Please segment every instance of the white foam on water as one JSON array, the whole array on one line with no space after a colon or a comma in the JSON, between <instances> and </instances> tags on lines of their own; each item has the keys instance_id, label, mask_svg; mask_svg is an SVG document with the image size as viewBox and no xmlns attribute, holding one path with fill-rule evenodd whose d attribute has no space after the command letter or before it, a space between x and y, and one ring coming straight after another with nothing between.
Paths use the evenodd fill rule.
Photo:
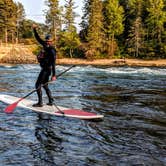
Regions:
<instances>
[{"instance_id":1,"label":"white foam on water","mask_svg":"<svg viewBox=\"0 0 166 166\"><path fill-rule=\"evenodd\" d=\"M112 74L110 73L115 74L119 74L132 75L130 74L139 75L151 75L166 76L166 68L156 68L144 67L136 68L132 67L134 68L130 67L112 67L114 68L109 68L105 69L106 72Z\"/></svg>"},{"instance_id":2,"label":"white foam on water","mask_svg":"<svg viewBox=\"0 0 166 166\"><path fill-rule=\"evenodd\" d=\"M100 72L110 74L131 75L136 76L143 75L166 76L166 68L148 67L97 67L89 65L85 66L77 66L72 68L69 72L95 72ZM0 68L3 68L16 70L21 68L23 70L33 70L38 72L40 69L40 68L39 64L27 64L23 65L14 65L16 66L10 65L6 65L0 66ZM57 71L60 72L67 70L67 69L71 67L68 65L57 65L56 68Z\"/></svg>"}]
</instances>

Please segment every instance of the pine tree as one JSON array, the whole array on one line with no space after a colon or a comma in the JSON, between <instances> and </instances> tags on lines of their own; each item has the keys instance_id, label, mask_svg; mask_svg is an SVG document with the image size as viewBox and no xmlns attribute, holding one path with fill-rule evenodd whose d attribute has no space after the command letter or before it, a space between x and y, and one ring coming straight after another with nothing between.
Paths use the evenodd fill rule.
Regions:
<instances>
[{"instance_id":1,"label":"pine tree","mask_svg":"<svg viewBox=\"0 0 166 166\"><path fill-rule=\"evenodd\" d=\"M81 24L80 22L81 28L80 34L79 34L82 41L83 42L87 42L88 25L89 23L88 24L89 16L90 4L91 0L85 0L84 3L83 11L83 15L81 19L82 19Z\"/></svg>"},{"instance_id":2,"label":"pine tree","mask_svg":"<svg viewBox=\"0 0 166 166\"><path fill-rule=\"evenodd\" d=\"M74 55L74 53L80 44L80 41L77 33L76 28L74 25L75 22L74 21L76 16L77 16L75 12L74 13L75 6L74 6L75 4L73 0L66 0L64 18L64 31L62 32L61 33L60 41L61 51L65 52L63 53L65 54L72 58Z\"/></svg>"},{"instance_id":3,"label":"pine tree","mask_svg":"<svg viewBox=\"0 0 166 166\"><path fill-rule=\"evenodd\" d=\"M87 58L92 59L96 58L100 58L101 53L103 50L103 40L104 36L103 29L103 16L102 12L103 8L102 1L100 0L90 0L92 1L87 1L88 8L87 6L88 14L87 16L88 20L87 36L88 48L87 46L86 56Z\"/></svg>"},{"instance_id":4,"label":"pine tree","mask_svg":"<svg viewBox=\"0 0 166 166\"><path fill-rule=\"evenodd\" d=\"M23 25L25 18L25 13L24 6L19 2L17 3L16 4L16 8L17 6L16 13L16 26L17 30L16 35L16 43L20 42L19 41L19 39L21 35L23 32L24 26L23 28L24 23Z\"/></svg>"},{"instance_id":5,"label":"pine tree","mask_svg":"<svg viewBox=\"0 0 166 166\"><path fill-rule=\"evenodd\" d=\"M124 30L122 34L120 40L119 38L119 43L122 43L124 52L126 55L126 48L128 47L125 47L126 43L126 39L127 39L130 33L129 34L129 30L131 26L131 22L132 18L130 12L128 2L130 0L119 0L119 4L123 7L124 11L124 18L123 22L124 26Z\"/></svg>"},{"instance_id":6,"label":"pine tree","mask_svg":"<svg viewBox=\"0 0 166 166\"><path fill-rule=\"evenodd\" d=\"M12 1L14 0L1 0L0 3L0 29L2 33L2 36L1 37L3 41L4 39L7 44L8 40L13 41L14 41L14 35L16 31L16 4Z\"/></svg>"},{"instance_id":7,"label":"pine tree","mask_svg":"<svg viewBox=\"0 0 166 166\"><path fill-rule=\"evenodd\" d=\"M0 1L0 27L1 35L0 33L1 37L1 41L2 40L5 32L4 31L4 30L6 26L5 23L6 25L6 19L5 6L5 1Z\"/></svg>"},{"instance_id":8,"label":"pine tree","mask_svg":"<svg viewBox=\"0 0 166 166\"><path fill-rule=\"evenodd\" d=\"M123 21L124 17L124 12L123 7L119 5L119 1L117 0L105 0L104 3L104 11L103 9L104 17L104 28L106 36L106 51L109 56L113 56L115 53L117 45L115 38L116 36L121 35L124 29Z\"/></svg>"},{"instance_id":9,"label":"pine tree","mask_svg":"<svg viewBox=\"0 0 166 166\"><path fill-rule=\"evenodd\" d=\"M165 5L164 4L164 0L148 0L147 10L148 14L146 21L148 29L148 41L150 45L153 48L155 55L156 53L158 57L161 54L166 54L166 49L165 44L166 46L166 41L163 37L163 36L166 37L165 33L166 33L165 29L164 28L164 24L166 24L166 11L164 9Z\"/></svg>"},{"instance_id":10,"label":"pine tree","mask_svg":"<svg viewBox=\"0 0 166 166\"><path fill-rule=\"evenodd\" d=\"M65 5L65 11L64 18L65 30L69 31L67 32L72 32L76 30L75 26L74 25L75 22L74 21L76 17L77 16L75 12L74 13L75 6L74 6L75 4L73 0L65 0L66 4Z\"/></svg>"},{"instance_id":11,"label":"pine tree","mask_svg":"<svg viewBox=\"0 0 166 166\"><path fill-rule=\"evenodd\" d=\"M127 40L127 49L130 56L139 57L143 54L142 52L144 45L144 32L142 19L143 7L143 0L129 0L128 3L130 19L129 21L130 25L130 27Z\"/></svg>"},{"instance_id":12,"label":"pine tree","mask_svg":"<svg viewBox=\"0 0 166 166\"><path fill-rule=\"evenodd\" d=\"M46 14L46 23L48 26L50 31L53 35L54 37L55 43L55 45L57 41L57 37L58 33L61 29L61 14L60 10L61 12L59 5L59 0L46 0L46 3L49 9L48 10Z\"/></svg>"}]
</instances>

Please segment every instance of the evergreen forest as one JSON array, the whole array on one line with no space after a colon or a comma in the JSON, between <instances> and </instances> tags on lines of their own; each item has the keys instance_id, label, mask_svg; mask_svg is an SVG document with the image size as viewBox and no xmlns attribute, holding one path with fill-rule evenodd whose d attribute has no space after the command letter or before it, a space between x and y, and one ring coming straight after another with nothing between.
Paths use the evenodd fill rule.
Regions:
<instances>
[{"instance_id":1,"label":"evergreen forest","mask_svg":"<svg viewBox=\"0 0 166 166\"><path fill-rule=\"evenodd\" d=\"M43 12L45 16L45 24L38 23L32 20L26 18L25 10L23 4L14 2L14 0L0 0L0 43L8 43L17 44L22 43L30 45L37 43L35 42L32 30L32 24L37 24L39 33L43 37L49 32L53 37L55 46L57 47L59 57L82 58L86 58L91 60L95 59L110 58L129 58L152 59L166 58L166 0L145 0L147 1L139 0L83 0L82 16L75 12L76 7L75 2L77 0L65 0L65 5L60 7L60 0L45 0L48 10ZM76 24L76 18L80 17L80 28L78 32Z\"/></svg>"}]
</instances>

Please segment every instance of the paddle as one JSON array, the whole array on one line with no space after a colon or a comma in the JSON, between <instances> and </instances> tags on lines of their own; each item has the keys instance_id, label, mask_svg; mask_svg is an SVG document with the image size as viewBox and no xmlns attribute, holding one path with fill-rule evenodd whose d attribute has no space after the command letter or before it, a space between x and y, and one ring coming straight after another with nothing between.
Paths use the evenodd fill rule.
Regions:
<instances>
[{"instance_id":1,"label":"paddle","mask_svg":"<svg viewBox=\"0 0 166 166\"><path fill-rule=\"evenodd\" d=\"M37 91L40 87L39 88L33 90L29 93L23 97L21 98L17 101L13 103L6 107L5 112L6 113L13 113L14 109L17 107L18 103L29 96L33 93ZM62 75L68 71L72 68L76 66L74 65L70 67L55 77L58 78ZM42 87L54 81L49 81L47 82L41 86Z\"/></svg>"},{"instance_id":2,"label":"paddle","mask_svg":"<svg viewBox=\"0 0 166 166\"><path fill-rule=\"evenodd\" d=\"M53 105L53 109L55 107L62 115L66 114L54 103Z\"/></svg>"}]
</instances>

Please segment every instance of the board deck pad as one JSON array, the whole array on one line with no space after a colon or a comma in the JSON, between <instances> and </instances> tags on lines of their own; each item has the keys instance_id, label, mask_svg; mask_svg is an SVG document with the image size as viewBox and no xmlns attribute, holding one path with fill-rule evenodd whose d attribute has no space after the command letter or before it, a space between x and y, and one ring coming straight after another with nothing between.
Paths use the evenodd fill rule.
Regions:
<instances>
[{"instance_id":1,"label":"board deck pad","mask_svg":"<svg viewBox=\"0 0 166 166\"><path fill-rule=\"evenodd\" d=\"M50 114L58 116L63 116L76 118L83 119L99 119L103 118L103 115L101 115L94 113L88 112L78 109L67 108L59 106L54 106L56 105L51 106L47 105L43 105L43 107L33 107L32 105L37 102L27 99L23 99L23 100L19 102L17 106L20 107L27 109L34 110L32 111L38 112ZM11 104L19 100L20 98L9 95L0 94L0 101L5 102L3 103Z\"/></svg>"}]
</instances>

